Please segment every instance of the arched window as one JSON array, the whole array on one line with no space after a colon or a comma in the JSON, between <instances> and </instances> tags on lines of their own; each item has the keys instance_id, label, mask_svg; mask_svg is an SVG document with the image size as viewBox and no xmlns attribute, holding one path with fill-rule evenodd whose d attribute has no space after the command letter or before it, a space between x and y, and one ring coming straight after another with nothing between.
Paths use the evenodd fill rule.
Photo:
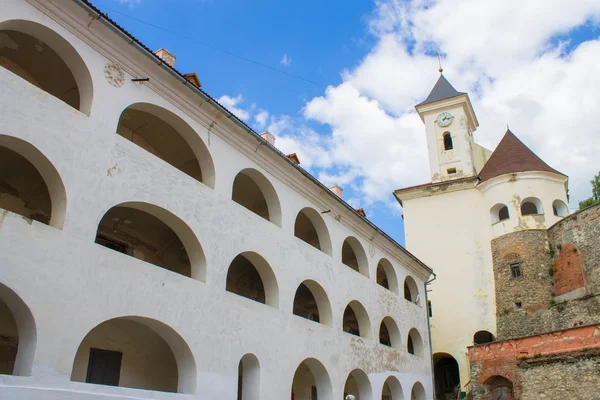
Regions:
<instances>
[{"instance_id":1,"label":"arched window","mask_svg":"<svg viewBox=\"0 0 600 400\"><path fill-rule=\"evenodd\" d=\"M382 397L381 395L382 400L404 400L403 390L401 385L398 379L394 376L389 376L384 383L382 390Z\"/></svg>"},{"instance_id":2,"label":"arched window","mask_svg":"<svg viewBox=\"0 0 600 400\"><path fill-rule=\"evenodd\" d=\"M36 148L23 140L10 136L0 135L0 207L62 230L67 206L66 192L61 178L51 162Z\"/></svg>"},{"instance_id":3,"label":"arched window","mask_svg":"<svg viewBox=\"0 0 600 400\"><path fill-rule=\"evenodd\" d=\"M230 265L227 273L226 286L226 290L228 291L255 301L275 307L279 306L279 299L278 286L275 275L266 260L256 253L252 252L244 252L234 258Z\"/></svg>"},{"instance_id":4,"label":"arched window","mask_svg":"<svg viewBox=\"0 0 600 400\"><path fill-rule=\"evenodd\" d=\"M474 344L483 344L493 342L495 339L493 334L487 331L479 331L474 334L473 339Z\"/></svg>"},{"instance_id":5,"label":"arched window","mask_svg":"<svg viewBox=\"0 0 600 400\"><path fill-rule=\"evenodd\" d=\"M294 298L293 314L313 321L329 325L331 325L332 319L330 302L327 295L324 290L319 284L312 280L306 280L299 285Z\"/></svg>"},{"instance_id":6,"label":"arched window","mask_svg":"<svg viewBox=\"0 0 600 400\"><path fill-rule=\"evenodd\" d=\"M30 376L32 367L37 338L37 332L34 318L29 308L17 294L6 286L0 283L0 374L9 375L26 376Z\"/></svg>"},{"instance_id":7,"label":"arched window","mask_svg":"<svg viewBox=\"0 0 600 400\"><path fill-rule=\"evenodd\" d=\"M508 208L505 204L499 203L495 205L490 209L490 215L492 223L493 224L510 218Z\"/></svg>"},{"instance_id":8,"label":"arched window","mask_svg":"<svg viewBox=\"0 0 600 400\"><path fill-rule=\"evenodd\" d=\"M534 215L543 214L542 203L538 198L532 197L528 197L522 201L521 206L521 215Z\"/></svg>"},{"instance_id":9,"label":"arched window","mask_svg":"<svg viewBox=\"0 0 600 400\"><path fill-rule=\"evenodd\" d=\"M425 390L423 386L420 382L416 382L413 386L412 390L411 391L411 400L426 400L426 394Z\"/></svg>"},{"instance_id":10,"label":"arched window","mask_svg":"<svg viewBox=\"0 0 600 400\"><path fill-rule=\"evenodd\" d=\"M238 371L238 400L260 400L260 365L258 360L254 354L245 354L239 362Z\"/></svg>"},{"instance_id":11,"label":"arched window","mask_svg":"<svg viewBox=\"0 0 600 400\"><path fill-rule=\"evenodd\" d=\"M377 283L381 286L397 294L398 294L398 286L397 277L393 266L389 260L384 258L379 261L377 268Z\"/></svg>"},{"instance_id":12,"label":"arched window","mask_svg":"<svg viewBox=\"0 0 600 400\"><path fill-rule=\"evenodd\" d=\"M445 151L454 149L453 148L453 141L450 132L446 132L443 135L444 147Z\"/></svg>"},{"instance_id":13,"label":"arched window","mask_svg":"<svg viewBox=\"0 0 600 400\"><path fill-rule=\"evenodd\" d=\"M314 209L307 207L301 210L297 215L294 227L294 235L305 242L331 256L331 241L327 227L321 215Z\"/></svg>"},{"instance_id":14,"label":"arched window","mask_svg":"<svg viewBox=\"0 0 600 400\"><path fill-rule=\"evenodd\" d=\"M369 318L365 308L357 301L351 301L346 308L343 315L343 331L347 333L365 338L369 338L371 329Z\"/></svg>"},{"instance_id":15,"label":"arched window","mask_svg":"<svg viewBox=\"0 0 600 400\"><path fill-rule=\"evenodd\" d=\"M210 187L214 187L214 166L209 152L204 143L193 129L182 119L173 113L161 107L145 103L136 103L126 108L122 113L118 121L117 134L137 145L186 174Z\"/></svg>"},{"instance_id":16,"label":"arched window","mask_svg":"<svg viewBox=\"0 0 600 400\"><path fill-rule=\"evenodd\" d=\"M330 377L327 371L321 362L313 358L306 358L298 367L294 375L291 390L292 398L297 399L332 399L333 397Z\"/></svg>"},{"instance_id":17,"label":"arched window","mask_svg":"<svg viewBox=\"0 0 600 400\"><path fill-rule=\"evenodd\" d=\"M460 384L460 376L458 363L454 357L446 353L437 353L433 355L434 368L435 390L438 395L447 397L453 393L455 388Z\"/></svg>"},{"instance_id":18,"label":"arched window","mask_svg":"<svg viewBox=\"0 0 600 400\"><path fill-rule=\"evenodd\" d=\"M380 326L379 335L379 340L380 344L399 349L401 348L401 337L400 332L396 323L391 317L387 316L382 321Z\"/></svg>"},{"instance_id":19,"label":"arched window","mask_svg":"<svg viewBox=\"0 0 600 400\"><path fill-rule=\"evenodd\" d=\"M11 20L0 23L0 65L26 81L89 116L91 110L93 91L92 80L86 65L77 52L63 37L45 26L34 22L22 20Z\"/></svg>"},{"instance_id":20,"label":"arched window","mask_svg":"<svg viewBox=\"0 0 600 400\"><path fill-rule=\"evenodd\" d=\"M404 283L404 298L408 301L418 305L420 302L420 298L418 288L415 281L411 276L406 276Z\"/></svg>"},{"instance_id":21,"label":"arched window","mask_svg":"<svg viewBox=\"0 0 600 400\"><path fill-rule=\"evenodd\" d=\"M232 195L232 200L261 217L281 227L281 210L279 200L274 188L267 178L263 174L256 170L248 168L238 173L234 180Z\"/></svg>"},{"instance_id":22,"label":"arched window","mask_svg":"<svg viewBox=\"0 0 600 400\"><path fill-rule=\"evenodd\" d=\"M173 214L166 210L152 204L137 202L129 202L115 206L106 212L99 224L96 236L95 242L110 249L150 263L185 276L204 281L206 272L205 258L201 247L195 235L188 225Z\"/></svg>"},{"instance_id":23,"label":"arched window","mask_svg":"<svg viewBox=\"0 0 600 400\"><path fill-rule=\"evenodd\" d=\"M553 201L553 212L555 216L564 217L568 215L569 215L569 210L567 206L563 201L557 199Z\"/></svg>"},{"instance_id":24,"label":"arched window","mask_svg":"<svg viewBox=\"0 0 600 400\"><path fill-rule=\"evenodd\" d=\"M169 392L194 394L196 389L196 368L194 358L185 340L169 326L159 321L143 317L122 317L106 321L93 328L82 341L75 356L70 381Z\"/></svg>"},{"instance_id":25,"label":"arched window","mask_svg":"<svg viewBox=\"0 0 600 400\"><path fill-rule=\"evenodd\" d=\"M360 243L357 238L351 237L347 237L343 243L342 248L342 263L354 270L358 272L367 277L369 276L368 267L368 260L364 249Z\"/></svg>"},{"instance_id":26,"label":"arched window","mask_svg":"<svg viewBox=\"0 0 600 400\"><path fill-rule=\"evenodd\" d=\"M372 391L371 384L367 375L365 372L359 369L354 369L356 370L351 371L347 378L344 389L344 397L346 400L347 396L351 395L357 400L368 400L372 399Z\"/></svg>"},{"instance_id":27,"label":"arched window","mask_svg":"<svg viewBox=\"0 0 600 400\"><path fill-rule=\"evenodd\" d=\"M409 332L407 340L407 349L408 353L418 356L423 356L423 341L419 332L413 327Z\"/></svg>"}]
</instances>

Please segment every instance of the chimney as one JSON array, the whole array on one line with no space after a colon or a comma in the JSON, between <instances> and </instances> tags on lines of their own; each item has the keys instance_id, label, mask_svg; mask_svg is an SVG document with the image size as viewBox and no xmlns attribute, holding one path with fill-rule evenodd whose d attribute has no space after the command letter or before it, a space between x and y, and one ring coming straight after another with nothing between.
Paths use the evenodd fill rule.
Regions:
<instances>
[{"instance_id":1,"label":"chimney","mask_svg":"<svg viewBox=\"0 0 600 400\"><path fill-rule=\"evenodd\" d=\"M340 198L343 198L343 190L340 186L336 185L330 185L332 186L328 186L328 189L332 191L334 194Z\"/></svg>"},{"instance_id":2,"label":"chimney","mask_svg":"<svg viewBox=\"0 0 600 400\"><path fill-rule=\"evenodd\" d=\"M161 48L155 52L155 56L156 55L163 60L163 62L174 68L176 57L167 50L163 48Z\"/></svg>"},{"instance_id":3,"label":"chimney","mask_svg":"<svg viewBox=\"0 0 600 400\"><path fill-rule=\"evenodd\" d=\"M363 208L358 208L356 209L357 213L366 218L367 217L365 212Z\"/></svg>"},{"instance_id":4,"label":"chimney","mask_svg":"<svg viewBox=\"0 0 600 400\"><path fill-rule=\"evenodd\" d=\"M196 73L192 72L184 75L185 78L196 87L199 88L202 86L200 81Z\"/></svg>"},{"instance_id":5,"label":"chimney","mask_svg":"<svg viewBox=\"0 0 600 400\"><path fill-rule=\"evenodd\" d=\"M300 163L300 161L296 153L294 153L286 155L287 158L291 160L296 164L299 165Z\"/></svg>"},{"instance_id":6,"label":"chimney","mask_svg":"<svg viewBox=\"0 0 600 400\"><path fill-rule=\"evenodd\" d=\"M274 146L276 138L271 134L267 131L264 132L259 134L259 135L271 145Z\"/></svg>"}]
</instances>

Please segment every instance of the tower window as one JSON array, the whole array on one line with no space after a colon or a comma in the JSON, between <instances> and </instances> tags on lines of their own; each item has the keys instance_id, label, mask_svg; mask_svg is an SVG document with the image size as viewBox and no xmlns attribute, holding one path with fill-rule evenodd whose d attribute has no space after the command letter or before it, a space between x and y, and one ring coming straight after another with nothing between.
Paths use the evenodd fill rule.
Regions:
<instances>
[{"instance_id":1,"label":"tower window","mask_svg":"<svg viewBox=\"0 0 600 400\"><path fill-rule=\"evenodd\" d=\"M447 170L447 174L456 174L456 168L450 168L448 169Z\"/></svg>"},{"instance_id":2,"label":"tower window","mask_svg":"<svg viewBox=\"0 0 600 400\"><path fill-rule=\"evenodd\" d=\"M514 278L519 278L523 276L522 273L522 271L520 263L510 264L511 277Z\"/></svg>"},{"instance_id":3,"label":"tower window","mask_svg":"<svg viewBox=\"0 0 600 400\"><path fill-rule=\"evenodd\" d=\"M499 211L498 214L499 221L506 220L504 219L509 219L509 211L507 206L503 206Z\"/></svg>"},{"instance_id":4,"label":"tower window","mask_svg":"<svg viewBox=\"0 0 600 400\"><path fill-rule=\"evenodd\" d=\"M444 148L447 152L447 150L452 150L453 148L453 143L451 135L449 132L447 132L443 134Z\"/></svg>"}]
</instances>

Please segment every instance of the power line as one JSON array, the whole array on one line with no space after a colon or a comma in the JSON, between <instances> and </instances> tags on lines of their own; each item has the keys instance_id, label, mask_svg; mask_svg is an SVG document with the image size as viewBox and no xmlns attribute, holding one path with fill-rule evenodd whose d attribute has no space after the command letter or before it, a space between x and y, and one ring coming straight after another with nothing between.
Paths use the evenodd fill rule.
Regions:
<instances>
[{"instance_id":1,"label":"power line","mask_svg":"<svg viewBox=\"0 0 600 400\"><path fill-rule=\"evenodd\" d=\"M265 68L277 73L315 85L320 85L315 82L297 75L292 74L287 72L260 62L234 53L229 51L198 40L160 26L143 20L110 8L105 7L105 9L113 12L125 17L154 28L184 39L220 52L228 55Z\"/></svg>"}]
</instances>

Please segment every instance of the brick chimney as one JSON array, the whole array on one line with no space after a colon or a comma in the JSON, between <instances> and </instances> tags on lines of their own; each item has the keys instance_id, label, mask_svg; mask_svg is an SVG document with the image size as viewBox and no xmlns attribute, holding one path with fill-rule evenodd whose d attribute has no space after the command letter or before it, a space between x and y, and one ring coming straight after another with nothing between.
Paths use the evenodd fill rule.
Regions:
<instances>
[{"instance_id":1,"label":"brick chimney","mask_svg":"<svg viewBox=\"0 0 600 400\"><path fill-rule=\"evenodd\" d=\"M328 189L331 190L334 194L340 198L343 198L343 190L340 186L336 185L335 185L328 186Z\"/></svg>"},{"instance_id":2,"label":"brick chimney","mask_svg":"<svg viewBox=\"0 0 600 400\"><path fill-rule=\"evenodd\" d=\"M163 48L161 48L155 52L155 56L156 55L163 60L163 62L174 68L176 59L176 57L171 53L167 50Z\"/></svg>"},{"instance_id":3,"label":"brick chimney","mask_svg":"<svg viewBox=\"0 0 600 400\"><path fill-rule=\"evenodd\" d=\"M263 139L267 141L270 145L274 146L276 138L271 134L267 131L264 132L259 134Z\"/></svg>"}]
</instances>

